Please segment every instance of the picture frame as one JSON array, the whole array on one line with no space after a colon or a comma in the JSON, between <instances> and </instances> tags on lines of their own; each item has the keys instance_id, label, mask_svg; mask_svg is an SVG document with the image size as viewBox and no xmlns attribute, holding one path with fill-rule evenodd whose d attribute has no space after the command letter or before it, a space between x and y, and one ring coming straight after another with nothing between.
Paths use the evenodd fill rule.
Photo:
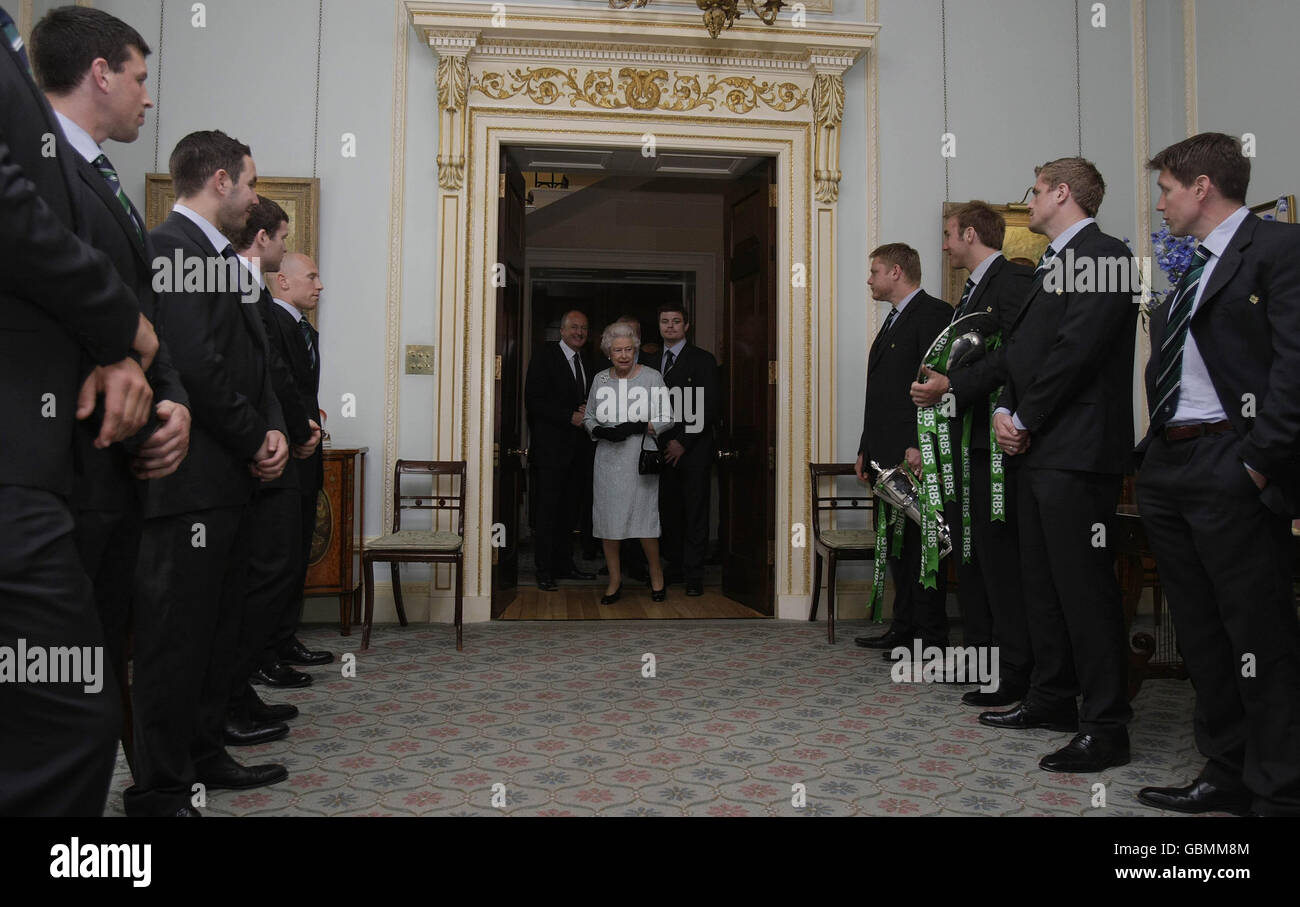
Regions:
<instances>
[{"instance_id":1,"label":"picture frame","mask_svg":"<svg viewBox=\"0 0 1300 907\"><path fill-rule=\"evenodd\" d=\"M289 217L288 251L305 253L319 264L319 216L320 182L319 178L281 177L266 177L259 175L256 184L257 193L278 203ZM148 173L146 177L146 200L145 217L147 228L151 230L163 222L177 201L170 175L166 173ZM308 320L313 326L317 326L316 312L308 313Z\"/></svg>"},{"instance_id":2,"label":"picture frame","mask_svg":"<svg viewBox=\"0 0 1300 907\"><path fill-rule=\"evenodd\" d=\"M1296 223L1296 207L1294 195L1285 195L1266 202L1250 206L1249 210L1259 216L1266 219L1268 215L1272 215L1271 219L1284 223Z\"/></svg>"},{"instance_id":3,"label":"picture frame","mask_svg":"<svg viewBox=\"0 0 1300 907\"><path fill-rule=\"evenodd\" d=\"M1030 231L1028 205L1010 203L1001 205L989 205L992 209L1002 215L1006 222L1006 229L1002 251L1007 260L1020 260L1033 268L1050 242L1047 237ZM947 252L942 254L943 281L941 286L943 297L946 301L955 306L960 299L969 272L965 268L957 269L952 266ZM940 230L950 216L966 202L948 202L943 205Z\"/></svg>"}]
</instances>

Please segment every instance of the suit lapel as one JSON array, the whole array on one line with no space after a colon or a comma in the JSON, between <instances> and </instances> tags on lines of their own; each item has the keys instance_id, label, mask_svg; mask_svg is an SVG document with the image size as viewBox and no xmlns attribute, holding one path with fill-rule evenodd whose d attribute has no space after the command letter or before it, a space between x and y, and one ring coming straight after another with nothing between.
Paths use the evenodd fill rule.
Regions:
<instances>
[{"instance_id":1,"label":"suit lapel","mask_svg":"<svg viewBox=\"0 0 1300 907\"><path fill-rule=\"evenodd\" d=\"M1043 284L1047 269L1036 271L1031 289L1012 326L1013 331L1024 318L1038 296L1044 293ZM1069 250L1075 249L1094 234L1101 231L1095 222L1087 225L1074 235L1066 246L1060 250L1057 258L1063 260Z\"/></svg>"},{"instance_id":2,"label":"suit lapel","mask_svg":"<svg viewBox=\"0 0 1300 907\"><path fill-rule=\"evenodd\" d=\"M922 290L914 296L899 314L887 333L879 333L871 349L869 356L869 372L875 367L886 348L886 336L899 336L900 329L916 309L916 303L927 296Z\"/></svg>"},{"instance_id":3,"label":"suit lapel","mask_svg":"<svg viewBox=\"0 0 1300 907\"><path fill-rule=\"evenodd\" d=\"M1005 257L996 258L974 289L971 297L967 304L964 314L971 314L975 312L977 306L989 287L995 280L997 276L1005 265L1006 261Z\"/></svg>"},{"instance_id":4,"label":"suit lapel","mask_svg":"<svg viewBox=\"0 0 1300 907\"><path fill-rule=\"evenodd\" d=\"M147 253L141 237L130 217L110 189L107 182L94 166L85 160L76 150L77 167L79 176L101 200L122 229L140 260L148 264Z\"/></svg>"},{"instance_id":5,"label":"suit lapel","mask_svg":"<svg viewBox=\"0 0 1300 907\"><path fill-rule=\"evenodd\" d=\"M1256 215L1249 214L1230 240L1222 255L1215 264L1208 282L1193 315L1194 320L1203 317L1203 312L1211 305L1236 274L1242 264L1244 251L1251 243L1258 219Z\"/></svg>"}]
</instances>

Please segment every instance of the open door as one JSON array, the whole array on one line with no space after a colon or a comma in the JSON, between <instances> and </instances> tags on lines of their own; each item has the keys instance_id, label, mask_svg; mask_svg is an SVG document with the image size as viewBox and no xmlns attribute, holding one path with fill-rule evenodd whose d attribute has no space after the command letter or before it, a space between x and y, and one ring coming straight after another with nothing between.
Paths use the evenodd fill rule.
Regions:
<instances>
[{"instance_id":1,"label":"open door","mask_svg":"<svg viewBox=\"0 0 1300 907\"><path fill-rule=\"evenodd\" d=\"M724 422L719 437L719 488L723 594L764 615L774 615L776 404L775 368L777 335L775 162L768 161L734 184L725 201L726 285L724 299L724 348L722 365Z\"/></svg>"},{"instance_id":2,"label":"open door","mask_svg":"<svg viewBox=\"0 0 1300 907\"><path fill-rule=\"evenodd\" d=\"M505 545L493 547L491 617L496 618L512 603L517 591L524 475L521 457L522 422L521 417L522 359L520 345L525 268L525 184L523 176L506 151L501 149L497 258L505 267L505 286L498 289L496 296L496 342L494 398L494 462L493 521L505 529Z\"/></svg>"}]
</instances>

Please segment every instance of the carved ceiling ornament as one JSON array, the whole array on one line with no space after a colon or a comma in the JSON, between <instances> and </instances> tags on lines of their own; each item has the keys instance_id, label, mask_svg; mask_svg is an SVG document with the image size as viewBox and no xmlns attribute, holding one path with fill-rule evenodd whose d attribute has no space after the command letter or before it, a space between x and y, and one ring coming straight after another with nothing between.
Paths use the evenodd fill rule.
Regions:
<instances>
[{"instance_id":1,"label":"carved ceiling ornament","mask_svg":"<svg viewBox=\"0 0 1300 907\"><path fill-rule=\"evenodd\" d=\"M472 88L496 100L508 100L522 94L538 105L549 106L566 98L572 108L582 103L601 109L659 110L685 112L702 108L712 111L720 104L733 114L745 115L761 104L777 112L792 112L808 103L808 92L794 83L759 81L756 77L704 75L674 70L670 76L667 69L620 68L615 77L613 69L590 69L580 77L578 68L543 67L516 68L507 72L485 72L473 81Z\"/></svg>"}]
</instances>

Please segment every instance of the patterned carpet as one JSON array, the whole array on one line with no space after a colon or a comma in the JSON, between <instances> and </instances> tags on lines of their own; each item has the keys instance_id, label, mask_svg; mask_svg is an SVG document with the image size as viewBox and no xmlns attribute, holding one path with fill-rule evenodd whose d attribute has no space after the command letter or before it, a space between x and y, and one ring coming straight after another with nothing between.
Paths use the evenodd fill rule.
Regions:
<instances>
[{"instance_id":1,"label":"patterned carpet","mask_svg":"<svg viewBox=\"0 0 1300 907\"><path fill-rule=\"evenodd\" d=\"M826 645L824 625L780 620L484 623L465 628L466 652L457 654L450 626L377 627L370 652L357 655L355 680L342 678L339 664L311 669L316 683L303 690L262 694L271 702L294 702L302 711L287 740L230 751L243 763L280 762L291 771L286 782L250 792L210 792L205 815L234 815L1122 815L1159 814L1135 801L1142 785L1186 783L1202 766L1191 739L1192 692L1188 682L1148 681L1135 703L1131 764L1096 776L1050 774L1037 768L1037 758L1068 742L1069 734L1046 731L998 732L976 723L977 710L959 704L965 687L893 684L880 654L853 646L852 636L878 630L846 621L834 646ZM321 626L300 634L308 646L355 653L360 640ZM107 814L122 815L121 792L130 784L124 759L120 759ZM1091 807L1092 784L1105 781L1106 808ZM656 677L642 677L644 653L654 654ZM791 805L795 784L805 785L806 806Z\"/></svg>"}]
</instances>

